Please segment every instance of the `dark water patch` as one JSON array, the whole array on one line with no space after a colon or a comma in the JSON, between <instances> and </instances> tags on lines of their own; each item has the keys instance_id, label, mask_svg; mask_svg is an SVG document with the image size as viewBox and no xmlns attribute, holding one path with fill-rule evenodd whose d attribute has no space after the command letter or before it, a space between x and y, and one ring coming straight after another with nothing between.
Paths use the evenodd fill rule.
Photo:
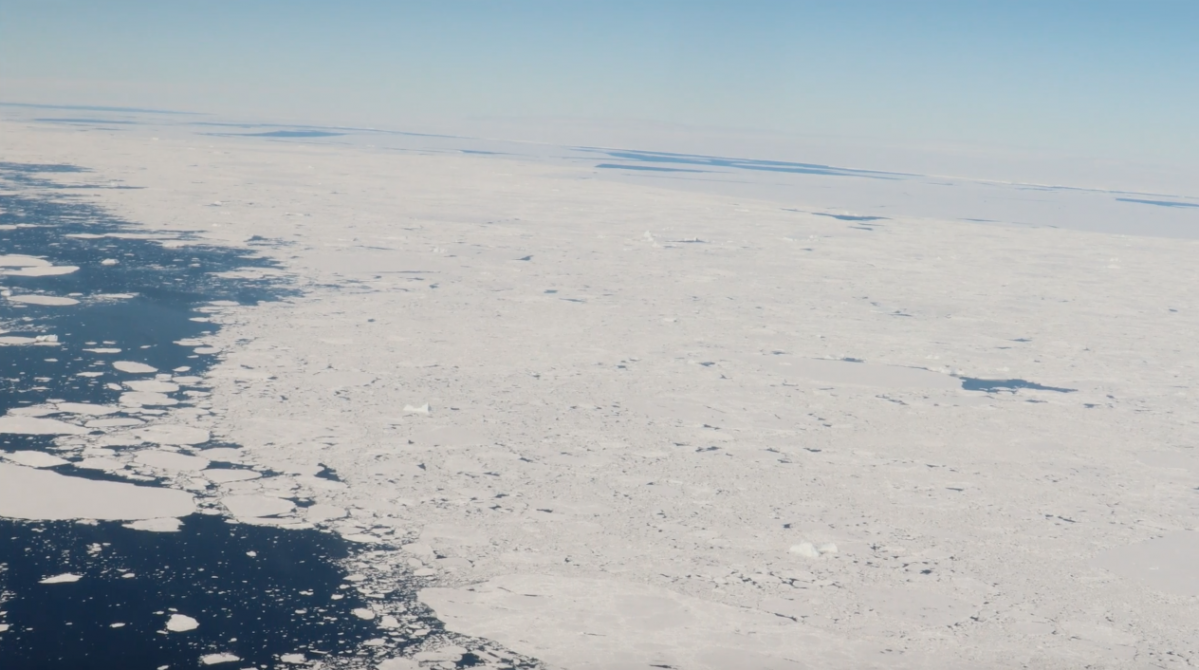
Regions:
<instances>
[{"instance_id":1,"label":"dark water patch","mask_svg":"<svg viewBox=\"0 0 1199 670\"><path fill-rule=\"evenodd\" d=\"M12 596L3 604L8 631L0 635L0 653L5 670L40 670L50 668L122 668L197 667L203 654L230 653L240 657L242 666L274 667L281 654L300 653L309 658L348 652L379 634L378 625L355 616L351 610L366 606L365 599L353 589L346 589L336 562L350 555L344 541L325 533L230 524L216 516L194 515L185 519L179 533L158 533L133 530L111 522L88 525L70 522L28 523L0 520L0 586ZM193 617L200 626L188 632L165 632L172 613ZM66 573L82 577L74 583L40 584L41 580ZM407 641L395 640L389 648L404 647Z\"/></svg>"},{"instance_id":2,"label":"dark water patch","mask_svg":"<svg viewBox=\"0 0 1199 670\"><path fill-rule=\"evenodd\" d=\"M1064 393L1074 392L1078 389L1063 388L1047 386L1019 379L994 380L961 377L963 390L980 391L988 393L1007 392L1014 392L1020 389L1050 391Z\"/></svg>"},{"instance_id":3,"label":"dark water patch","mask_svg":"<svg viewBox=\"0 0 1199 670\"><path fill-rule=\"evenodd\" d=\"M1199 208L1199 203L1193 203L1174 201L1141 199L1131 198L1116 198L1117 201L1173 208Z\"/></svg>"},{"instance_id":4,"label":"dark water patch","mask_svg":"<svg viewBox=\"0 0 1199 670\"><path fill-rule=\"evenodd\" d=\"M618 151L592 148L579 148L580 151L605 154L609 157L651 163L697 165L759 171L830 176L851 176L880 179L899 179L918 175L835 167L829 165L779 161L733 158L660 152L625 150Z\"/></svg>"},{"instance_id":5,"label":"dark water patch","mask_svg":"<svg viewBox=\"0 0 1199 670\"><path fill-rule=\"evenodd\" d=\"M627 165L603 163L593 167L604 169L619 169L639 171L660 172L689 173L707 173L711 171L679 168L670 168L651 166Z\"/></svg>"},{"instance_id":6,"label":"dark water patch","mask_svg":"<svg viewBox=\"0 0 1199 670\"><path fill-rule=\"evenodd\" d=\"M100 119L94 118L36 118L32 120L37 122L50 123L83 124L106 124L135 125L139 122L125 120Z\"/></svg>"}]
</instances>

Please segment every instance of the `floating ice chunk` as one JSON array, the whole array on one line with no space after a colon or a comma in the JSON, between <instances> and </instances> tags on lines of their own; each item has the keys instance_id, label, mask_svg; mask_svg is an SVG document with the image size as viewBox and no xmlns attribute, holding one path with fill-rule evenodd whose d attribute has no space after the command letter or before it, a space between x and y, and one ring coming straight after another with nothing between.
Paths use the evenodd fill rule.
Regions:
<instances>
[{"instance_id":1,"label":"floating ice chunk","mask_svg":"<svg viewBox=\"0 0 1199 670\"><path fill-rule=\"evenodd\" d=\"M179 390L179 385L170 382L157 380L138 380L125 382L125 386L135 391L141 392L162 393L172 393Z\"/></svg>"},{"instance_id":2,"label":"floating ice chunk","mask_svg":"<svg viewBox=\"0 0 1199 670\"><path fill-rule=\"evenodd\" d=\"M178 404L178 400L173 399L163 394L137 391L133 391L122 394L119 399L120 404L133 407L142 406L172 406Z\"/></svg>"},{"instance_id":3,"label":"floating ice chunk","mask_svg":"<svg viewBox=\"0 0 1199 670\"><path fill-rule=\"evenodd\" d=\"M384 660L376 666L376 670L419 670L421 666L417 661L405 658L395 658Z\"/></svg>"},{"instance_id":4,"label":"floating ice chunk","mask_svg":"<svg viewBox=\"0 0 1199 670\"><path fill-rule=\"evenodd\" d=\"M372 544L381 542L383 540L376 536L366 533L354 533L352 534L344 535L342 536L345 540L357 543L366 544Z\"/></svg>"},{"instance_id":5,"label":"floating ice chunk","mask_svg":"<svg viewBox=\"0 0 1199 670\"><path fill-rule=\"evenodd\" d=\"M157 372L157 368L141 363L129 361L116 361L111 364L114 368L120 371L133 374L145 374Z\"/></svg>"},{"instance_id":6,"label":"floating ice chunk","mask_svg":"<svg viewBox=\"0 0 1199 670\"><path fill-rule=\"evenodd\" d=\"M261 477L261 473L251 470L245 470L221 468L219 469L210 469L204 470L201 474L211 482L219 484L250 480Z\"/></svg>"},{"instance_id":7,"label":"floating ice chunk","mask_svg":"<svg viewBox=\"0 0 1199 670\"><path fill-rule=\"evenodd\" d=\"M300 653L292 653L290 654L284 654L280 656L281 662L291 664L306 664L307 660L304 654Z\"/></svg>"},{"instance_id":8,"label":"floating ice chunk","mask_svg":"<svg viewBox=\"0 0 1199 670\"><path fill-rule=\"evenodd\" d=\"M57 411L66 413L91 415L98 416L111 414L120 410L120 408L115 406L101 405L85 403L63 402L55 405Z\"/></svg>"},{"instance_id":9,"label":"floating ice chunk","mask_svg":"<svg viewBox=\"0 0 1199 670\"><path fill-rule=\"evenodd\" d=\"M72 298L34 294L23 294L21 295L13 295L6 297L10 301L25 304L48 306L67 306L79 304L79 301Z\"/></svg>"},{"instance_id":10,"label":"floating ice chunk","mask_svg":"<svg viewBox=\"0 0 1199 670\"><path fill-rule=\"evenodd\" d=\"M168 517L164 518L160 518L140 520L122 525L126 528L150 532L178 532L182 526L181 520L173 517Z\"/></svg>"},{"instance_id":11,"label":"floating ice chunk","mask_svg":"<svg viewBox=\"0 0 1199 670\"><path fill-rule=\"evenodd\" d=\"M209 464L208 459L166 451L154 450L140 451L135 458L136 462L158 469L174 471L199 471L205 469Z\"/></svg>"},{"instance_id":12,"label":"floating ice chunk","mask_svg":"<svg viewBox=\"0 0 1199 670\"><path fill-rule=\"evenodd\" d=\"M814 559L820 557L820 552L811 542L801 542L801 543L793 545L789 548L789 552L805 558L809 558Z\"/></svg>"},{"instance_id":13,"label":"floating ice chunk","mask_svg":"<svg viewBox=\"0 0 1199 670\"><path fill-rule=\"evenodd\" d=\"M0 346L9 346L33 344L36 343L36 338L32 337L14 336L0 336Z\"/></svg>"},{"instance_id":14,"label":"floating ice chunk","mask_svg":"<svg viewBox=\"0 0 1199 670\"><path fill-rule=\"evenodd\" d=\"M0 255L0 268L48 267L52 265L50 262L38 257L24 255L9 254L5 255Z\"/></svg>"},{"instance_id":15,"label":"floating ice chunk","mask_svg":"<svg viewBox=\"0 0 1199 670\"><path fill-rule=\"evenodd\" d=\"M57 411L54 405L46 404L39 404L13 408L8 411L8 415L13 416L36 417L41 417L53 414Z\"/></svg>"},{"instance_id":16,"label":"floating ice chunk","mask_svg":"<svg viewBox=\"0 0 1199 670\"><path fill-rule=\"evenodd\" d=\"M284 499L262 495L233 495L222 498L221 503L236 517L266 517L290 513L294 508L294 503Z\"/></svg>"},{"instance_id":17,"label":"floating ice chunk","mask_svg":"<svg viewBox=\"0 0 1199 670\"><path fill-rule=\"evenodd\" d=\"M158 444L189 445L201 444L210 440L212 435L206 430L188 426L165 424L158 424L134 432L134 435L144 441ZM215 452L211 457L206 451L205 456L217 460L221 460Z\"/></svg>"},{"instance_id":18,"label":"floating ice chunk","mask_svg":"<svg viewBox=\"0 0 1199 670\"><path fill-rule=\"evenodd\" d=\"M9 630L9 625L7 624L0 624L0 633L7 632L5 631Z\"/></svg>"},{"instance_id":19,"label":"floating ice chunk","mask_svg":"<svg viewBox=\"0 0 1199 670\"><path fill-rule=\"evenodd\" d=\"M78 426L60 421L22 416L5 415L0 417L0 434L51 435L79 435L86 434L90 431Z\"/></svg>"},{"instance_id":20,"label":"floating ice chunk","mask_svg":"<svg viewBox=\"0 0 1199 670\"><path fill-rule=\"evenodd\" d=\"M31 267L14 270L4 270L1 274L13 276L38 277L45 276L54 276L70 274L80 269L76 266L44 266L40 267Z\"/></svg>"},{"instance_id":21,"label":"floating ice chunk","mask_svg":"<svg viewBox=\"0 0 1199 670\"><path fill-rule=\"evenodd\" d=\"M243 461L244 455L239 449L224 447L219 447L204 450L200 452L202 456L214 462L233 463L239 463Z\"/></svg>"},{"instance_id":22,"label":"floating ice chunk","mask_svg":"<svg viewBox=\"0 0 1199 670\"><path fill-rule=\"evenodd\" d=\"M230 653L213 653L202 656L200 659L201 664L206 665L215 665L225 663L240 661L240 657Z\"/></svg>"},{"instance_id":23,"label":"floating ice chunk","mask_svg":"<svg viewBox=\"0 0 1199 670\"><path fill-rule=\"evenodd\" d=\"M132 418L114 418L110 419L101 419L89 421L85 423L85 427L90 428L103 428L122 427L139 425L143 425L145 422Z\"/></svg>"},{"instance_id":24,"label":"floating ice chunk","mask_svg":"<svg viewBox=\"0 0 1199 670\"><path fill-rule=\"evenodd\" d=\"M121 628L125 627L128 624L121 622L118 622L110 624L110 628L115 628L113 629Z\"/></svg>"},{"instance_id":25,"label":"floating ice chunk","mask_svg":"<svg viewBox=\"0 0 1199 670\"><path fill-rule=\"evenodd\" d=\"M376 617L376 613L372 610L368 608L354 608L351 613L361 619L368 620L372 620Z\"/></svg>"},{"instance_id":26,"label":"floating ice chunk","mask_svg":"<svg viewBox=\"0 0 1199 670\"><path fill-rule=\"evenodd\" d=\"M341 518L346 516L346 509L331 505L318 503L309 507L304 510L305 516L310 522L317 522Z\"/></svg>"},{"instance_id":27,"label":"floating ice chunk","mask_svg":"<svg viewBox=\"0 0 1199 670\"><path fill-rule=\"evenodd\" d=\"M199 622L192 617L180 614L172 614L166 625L166 630L173 632L185 632L193 630L199 627Z\"/></svg>"},{"instance_id":28,"label":"floating ice chunk","mask_svg":"<svg viewBox=\"0 0 1199 670\"><path fill-rule=\"evenodd\" d=\"M419 406L405 405L403 409L404 412L410 413L429 414L431 410L429 403L424 404Z\"/></svg>"},{"instance_id":29,"label":"floating ice chunk","mask_svg":"<svg viewBox=\"0 0 1199 670\"><path fill-rule=\"evenodd\" d=\"M0 517L37 520L87 519L110 520L133 520L171 516L179 517L194 513L195 504L191 495L179 490L140 486L121 482L99 481L62 475L55 472L4 463L0 463Z\"/></svg>"},{"instance_id":30,"label":"floating ice chunk","mask_svg":"<svg viewBox=\"0 0 1199 670\"><path fill-rule=\"evenodd\" d=\"M79 575L71 573L64 573L62 574L45 578L39 581L39 584L50 584L73 583L79 581L82 577Z\"/></svg>"},{"instance_id":31,"label":"floating ice chunk","mask_svg":"<svg viewBox=\"0 0 1199 670\"><path fill-rule=\"evenodd\" d=\"M0 454L4 459L18 464L36 468L42 468L55 467L67 464L66 460L43 452L33 451L18 451L14 453L0 452Z\"/></svg>"},{"instance_id":32,"label":"floating ice chunk","mask_svg":"<svg viewBox=\"0 0 1199 670\"><path fill-rule=\"evenodd\" d=\"M119 264L119 260L110 258L101 260L101 265L106 266L110 266L114 265Z\"/></svg>"},{"instance_id":33,"label":"floating ice chunk","mask_svg":"<svg viewBox=\"0 0 1199 670\"><path fill-rule=\"evenodd\" d=\"M76 468L101 470L110 472L124 469L126 467L123 462L111 458L103 457L86 457L82 460L74 463Z\"/></svg>"}]
</instances>

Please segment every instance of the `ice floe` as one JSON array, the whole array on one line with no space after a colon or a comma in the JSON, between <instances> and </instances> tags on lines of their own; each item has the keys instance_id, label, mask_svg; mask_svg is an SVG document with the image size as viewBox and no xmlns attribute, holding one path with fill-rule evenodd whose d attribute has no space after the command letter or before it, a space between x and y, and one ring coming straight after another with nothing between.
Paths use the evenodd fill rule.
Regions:
<instances>
[{"instance_id":1,"label":"ice floe","mask_svg":"<svg viewBox=\"0 0 1199 670\"><path fill-rule=\"evenodd\" d=\"M186 516L196 510L192 495L179 490L141 486L121 482L99 481L62 475L54 472L0 462L0 517L39 520L77 519L128 520Z\"/></svg>"}]
</instances>

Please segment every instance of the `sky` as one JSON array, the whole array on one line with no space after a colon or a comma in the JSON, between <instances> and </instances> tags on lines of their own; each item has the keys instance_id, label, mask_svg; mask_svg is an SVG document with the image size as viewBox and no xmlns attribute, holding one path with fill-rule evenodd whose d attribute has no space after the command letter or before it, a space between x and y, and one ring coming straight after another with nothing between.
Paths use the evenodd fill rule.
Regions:
<instances>
[{"instance_id":1,"label":"sky","mask_svg":"<svg viewBox=\"0 0 1199 670\"><path fill-rule=\"evenodd\" d=\"M1199 0L957 0L952 2L889 0L637 0L439 0L435 1L193 0L5 0L0 3L0 102L126 106L173 109L261 119L401 128L414 123L481 119L568 119L599 123L655 123L909 144L955 143L1049 151L1114 160L1196 165L1199 158Z\"/></svg>"}]
</instances>

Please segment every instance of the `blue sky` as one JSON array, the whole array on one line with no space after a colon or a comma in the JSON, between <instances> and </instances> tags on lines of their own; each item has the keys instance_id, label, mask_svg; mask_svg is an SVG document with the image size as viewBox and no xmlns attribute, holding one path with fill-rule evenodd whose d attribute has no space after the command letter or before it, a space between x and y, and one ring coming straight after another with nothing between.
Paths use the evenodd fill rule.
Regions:
<instances>
[{"instance_id":1,"label":"blue sky","mask_svg":"<svg viewBox=\"0 0 1199 670\"><path fill-rule=\"evenodd\" d=\"M1066 1L742 0L477 0L320 2L307 0L172 0L142 1L6 0L0 4L0 101L161 107L265 118L401 127L416 120L481 117L574 118L608 122L650 121L913 143L953 142L1048 150L1097 157L1194 165L1199 159L1199 2L1191 0Z\"/></svg>"}]
</instances>

